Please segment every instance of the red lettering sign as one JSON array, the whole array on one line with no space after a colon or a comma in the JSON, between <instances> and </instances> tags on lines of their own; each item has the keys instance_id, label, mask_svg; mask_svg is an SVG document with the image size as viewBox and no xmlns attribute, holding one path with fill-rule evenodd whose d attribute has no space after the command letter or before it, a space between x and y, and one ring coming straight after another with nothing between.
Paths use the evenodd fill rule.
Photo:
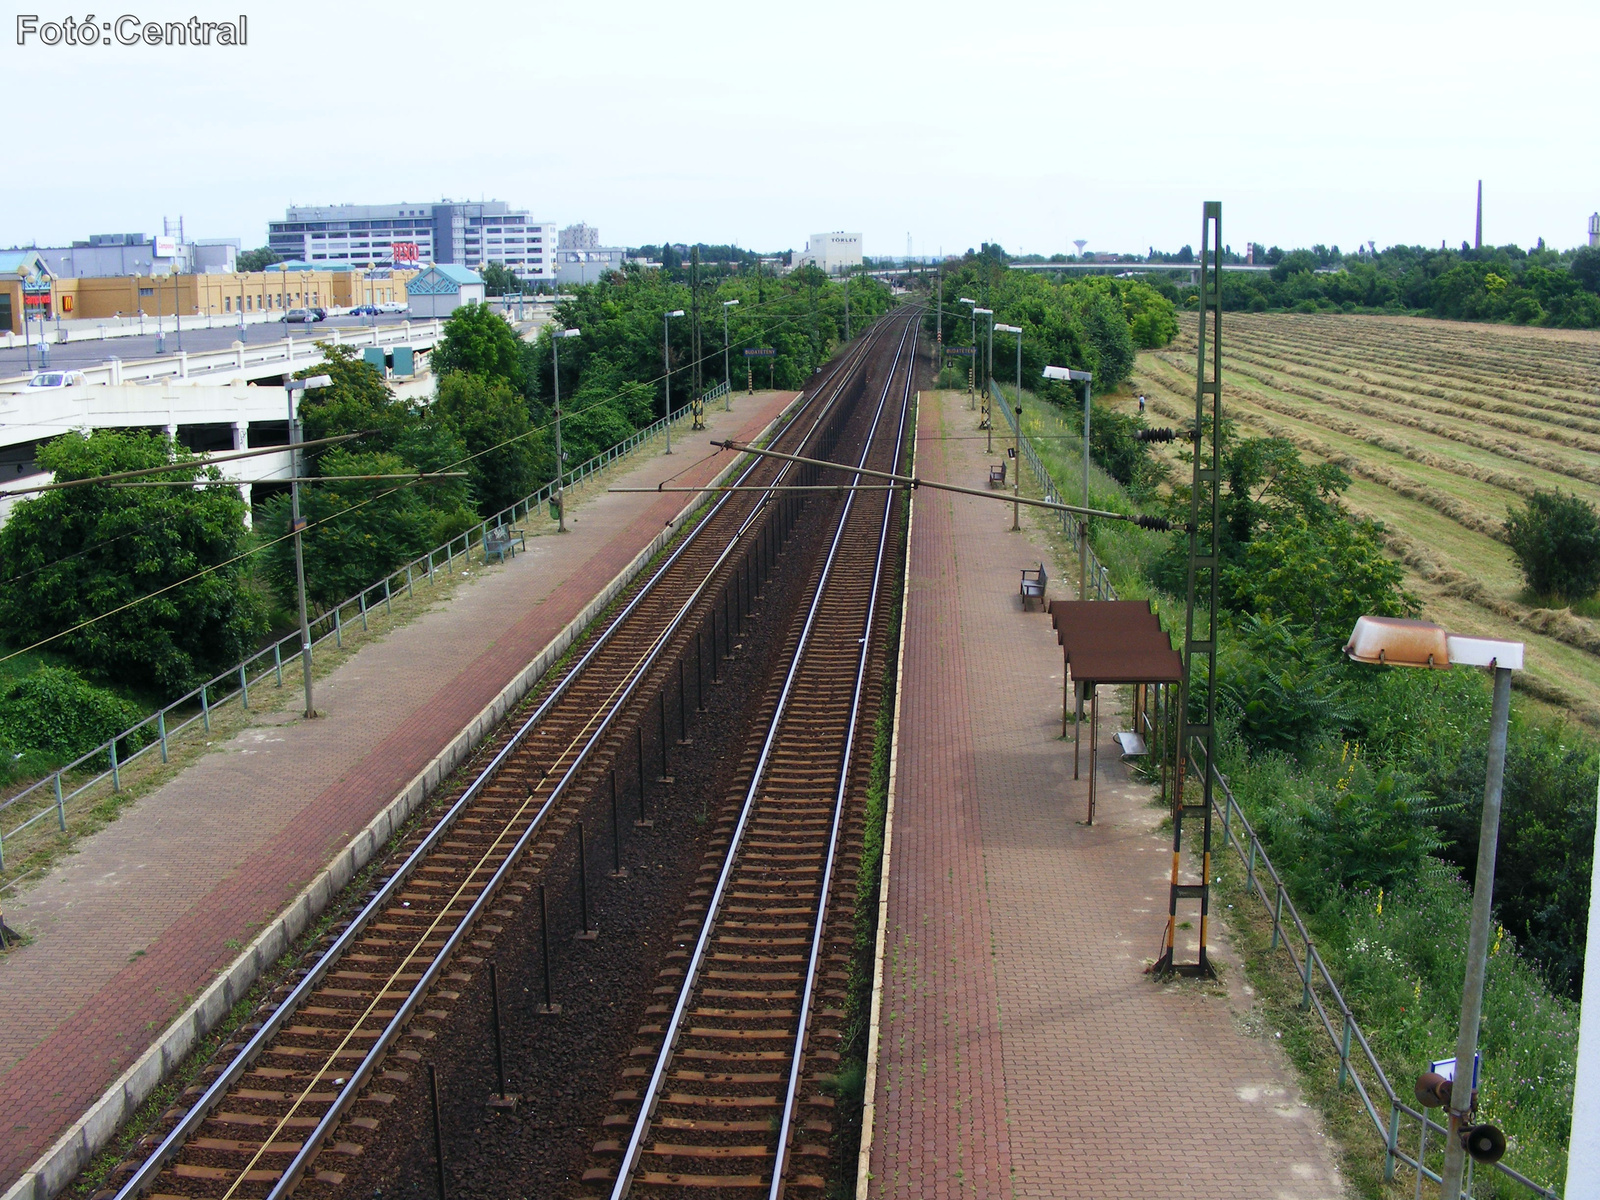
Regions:
<instances>
[{"instance_id":1,"label":"red lettering sign","mask_svg":"<svg viewBox=\"0 0 1600 1200\"><path fill-rule=\"evenodd\" d=\"M408 261L413 262L418 261L420 256L418 243L412 242L393 242L392 247L392 258L394 262Z\"/></svg>"}]
</instances>

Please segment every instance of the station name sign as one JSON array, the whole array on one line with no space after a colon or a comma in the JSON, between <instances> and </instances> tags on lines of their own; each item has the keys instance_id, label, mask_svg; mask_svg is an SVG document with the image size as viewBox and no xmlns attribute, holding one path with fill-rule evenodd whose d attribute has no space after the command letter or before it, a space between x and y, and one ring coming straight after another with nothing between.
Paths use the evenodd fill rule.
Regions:
<instances>
[{"instance_id":1,"label":"station name sign","mask_svg":"<svg viewBox=\"0 0 1600 1200\"><path fill-rule=\"evenodd\" d=\"M775 357L775 350L772 348L748 348L743 351L745 357L749 358L764 357Z\"/></svg>"}]
</instances>

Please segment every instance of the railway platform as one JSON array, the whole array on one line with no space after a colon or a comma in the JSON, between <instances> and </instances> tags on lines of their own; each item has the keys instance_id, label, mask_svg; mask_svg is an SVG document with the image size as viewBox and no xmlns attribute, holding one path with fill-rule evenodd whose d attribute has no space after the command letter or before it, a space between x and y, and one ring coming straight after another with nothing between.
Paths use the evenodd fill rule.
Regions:
<instances>
[{"instance_id":1,"label":"railway platform","mask_svg":"<svg viewBox=\"0 0 1600 1200\"><path fill-rule=\"evenodd\" d=\"M42 882L6 904L6 920L34 940L0 960L0 1190L4 1191L155 1042L166 1026L380 813L655 539L692 497L681 494L600 493L572 508L569 535L530 538L527 553L480 572L448 600L365 645L317 683L318 720L304 721L290 692L256 709L252 723L83 841ZM756 439L791 402L794 393L735 394L731 413L713 405L706 433L676 432L673 457L651 452L617 470L609 483L630 486L708 483L729 461L706 445L711 438Z\"/></svg>"},{"instance_id":2,"label":"railway platform","mask_svg":"<svg viewBox=\"0 0 1600 1200\"><path fill-rule=\"evenodd\" d=\"M1038 531L1010 532L1012 512L999 502L923 490L916 493L909 556L904 646L868 1155L870 1198L1130 1197L1177 1195L1235 1200L1325 1200L1345 1194L1330 1144L1304 1102L1226 944L1226 913L1211 952L1224 963L1223 984L1159 984L1144 973L1164 930L1171 839L1157 832L1163 813L1121 763L1104 695L1095 825L1082 826L1089 779L1071 780L1071 741L1061 739L1062 656L1048 615L1022 609L1018 570L1055 557ZM925 392L918 427L918 474L980 486L989 462L963 395ZM1052 571L1051 598L1065 598L1075 570Z\"/></svg>"}]
</instances>

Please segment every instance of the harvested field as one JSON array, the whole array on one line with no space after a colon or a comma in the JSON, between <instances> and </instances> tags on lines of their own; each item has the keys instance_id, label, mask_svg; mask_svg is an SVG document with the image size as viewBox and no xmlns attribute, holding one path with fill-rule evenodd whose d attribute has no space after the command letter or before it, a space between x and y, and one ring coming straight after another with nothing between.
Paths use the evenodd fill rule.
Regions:
<instances>
[{"instance_id":1,"label":"harvested field","mask_svg":"<svg viewBox=\"0 0 1600 1200\"><path fill-rule=\"evenodd\" d=\"M1427 615L1456 630L1527 641L1529 668L1519 680L1527 694L1600 727L1600 622L1541 606L1529 596L1501 532L1506 511L1535 490L1558 488L1600 505L1600 334L1368 316L1230 313L1224 316L1224 401L1241 434L1286 437L1309 459L1336 462L1353 477L1346 505L1383 523L1390 552L1407 567L1408 585L1422 598ZM1186 315L1179 339L1166 350L1141 353L1131 387L1146 394L1154 424L1193 416L1195 318ZM1134 402L1124 394L1109 402L1126 408Z\"/></svg>"}]
</instances>

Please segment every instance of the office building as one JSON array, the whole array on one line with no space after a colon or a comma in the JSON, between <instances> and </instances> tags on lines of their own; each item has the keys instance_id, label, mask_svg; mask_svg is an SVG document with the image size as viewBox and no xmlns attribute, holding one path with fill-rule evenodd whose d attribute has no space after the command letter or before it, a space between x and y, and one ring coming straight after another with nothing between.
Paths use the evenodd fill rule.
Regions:
<instances>
[{"instance_id":1,"label":"office building","mask_svg":"<svg viewBox=\"0 0 1600 1200\"><path fill-rule=\"evenodd\" d=\"M529 281L555 281L553 256L557 235L555 223L532 220L526 210L514 210L502 201L464 202L417 203L289 207L284 220L269 223L268 246L282 256L311 263L342 262L358 267L454 263L476 270L496 262Z\"/></svg>"},{"instance_id":2,"label":"office building","mask_svg":"<svg viewBox=\"0 0 1600 1200\"><path fill-rule=\"evenodd\" d=\"M558 286L576 286L598 282L608 272L622 270L627 257L626 247L607 247L601 245L598 229L581 222L561 230L555 255L555 277Z\"/></svg>"},{"instance_id":3,"label":"office building","mask_svg":"<svg viewBox=\"0 0 1600 1200\"><path fill-rule=\"evenodd\" d=\"M567 250L579 250L596 249L600 247L598 228L588 226L584 222L579 223L563 228L558 235L558 249Z\"/></svg>"}]
</instances>

